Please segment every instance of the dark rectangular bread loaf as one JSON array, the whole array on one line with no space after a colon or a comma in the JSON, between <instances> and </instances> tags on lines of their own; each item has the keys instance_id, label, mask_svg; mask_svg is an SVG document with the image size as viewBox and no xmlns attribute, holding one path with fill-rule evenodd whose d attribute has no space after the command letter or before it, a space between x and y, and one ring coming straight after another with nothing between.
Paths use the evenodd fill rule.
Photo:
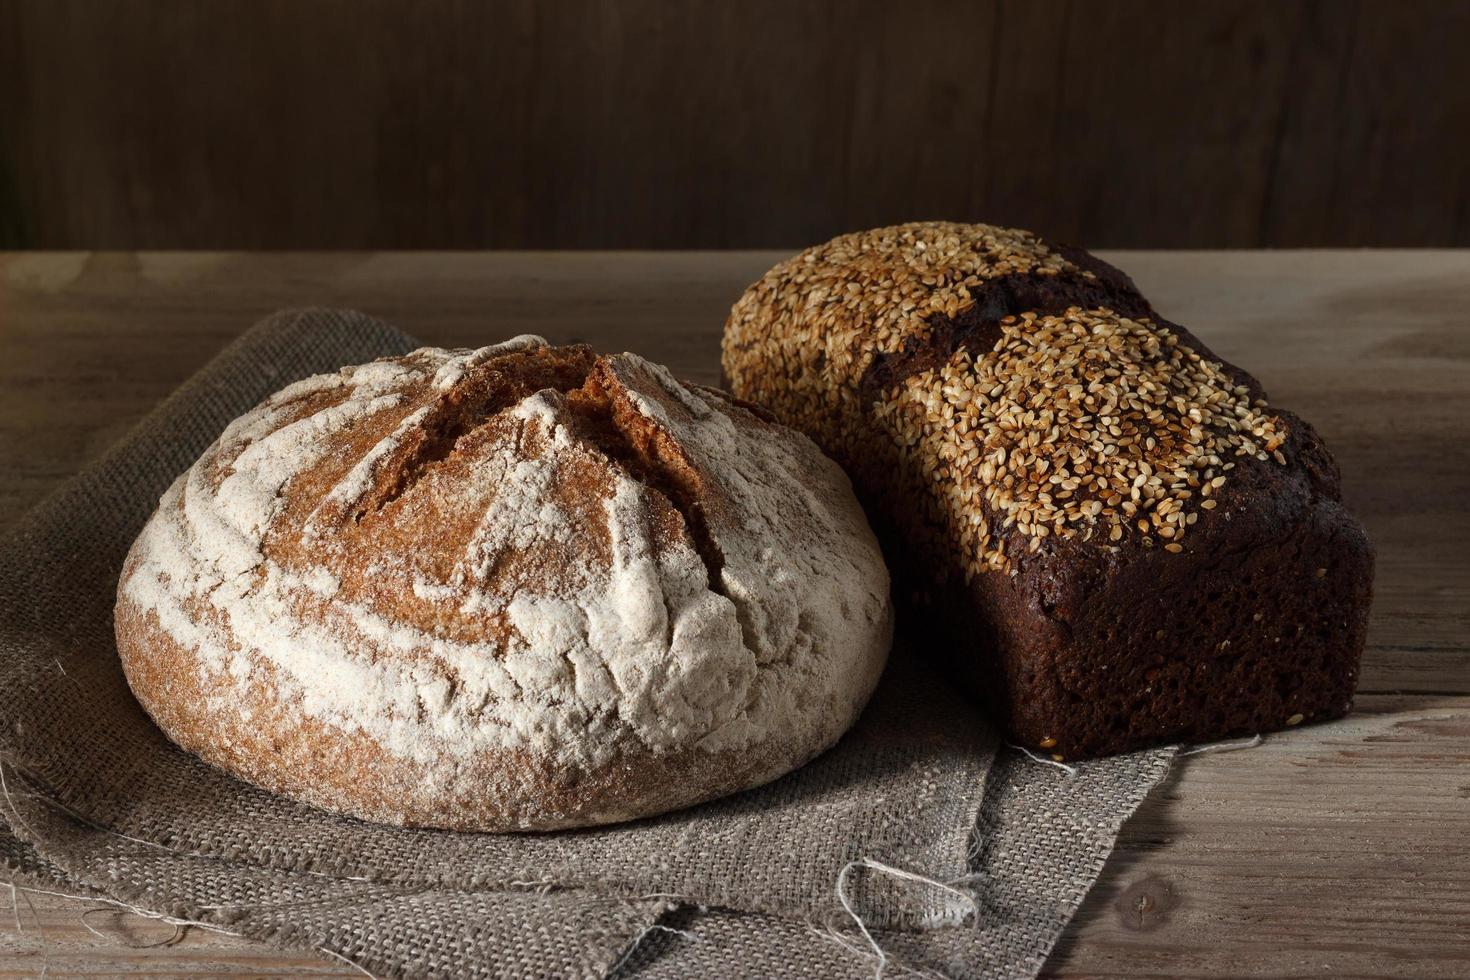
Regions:
<instances>
[{"instance_id":1,"label":"dark rectangular bread loaf","mask_svg":"<svg viewBox=\"0 0 1470 980\"><path fill-rule=\"evenodd\" d=\"M1189 331L1158 316L1125 274L1084 252L1050 244L1025 231L931 221L842 236L777 265L735 304L725 332L723 364L731 390L805 431L848 469L886 548L906 629L949 660L1018 742L1068 759L1171 741L1200 741L1338 717L1350 709L1371 598L1373 551L1359 524L1341 505L1337 466L1310 424L1268 404L1256 379L1219 359Z\"/></svg>"}]
</instances>

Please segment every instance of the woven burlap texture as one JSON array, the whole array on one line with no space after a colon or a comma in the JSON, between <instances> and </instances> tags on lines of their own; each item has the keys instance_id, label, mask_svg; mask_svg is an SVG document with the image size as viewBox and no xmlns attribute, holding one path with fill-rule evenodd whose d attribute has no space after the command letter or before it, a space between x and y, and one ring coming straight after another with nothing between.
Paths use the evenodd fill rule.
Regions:
<instances>
[{"instance_id":1,"label":"woven burlap texture","mask_svg":"<svg viewBox=\"0 0 1470 980\"><path fill-rule=\"evenodd\" d=\"M954 976L1032 976L1100 870L1121 823L1168 767L1168 749L1085 765L1073 777L998 748L994 735L951 687L900 649L860 724L829 754L771 785L683 812L619 827L541 835L454 834L377 826L335 816L264 793L198 761L169 744L131 699L113 645L111 611L121 558L163 491L236 416L293 379L417 347L412 339L380 321L344 311L308 310L279 314L246 333L164 403L117 447L25 518L0 548L0 735L0 771L6 778L0 865L34 888L80 891L285 946L329 951L384 976L588 976L608 973L662 975L871 975L879 958L842 903L844 898L894 964L927 966ZM940 888L890 873L884 867L955 885Z\"/></svg>"}]
</instances>

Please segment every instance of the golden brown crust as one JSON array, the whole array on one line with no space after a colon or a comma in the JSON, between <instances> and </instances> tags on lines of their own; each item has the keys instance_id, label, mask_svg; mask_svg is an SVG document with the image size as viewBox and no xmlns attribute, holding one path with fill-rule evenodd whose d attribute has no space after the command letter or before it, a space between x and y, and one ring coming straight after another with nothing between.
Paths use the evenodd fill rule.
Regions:
<instances>
[{"instance_id":1,"label":"golden brown crust","mask_svg":"<svg viewBox=\"0 0 1470 980\"><path fill-rule=\"evenodd\" d=\"M567 772L525 751L487 752L454 767L455 782L430 796L422 794L423 766L385 752L382 742L361 732L349 732L302 715L280 697L269 675L243 691L201 670L196 650L182 646L158 626L157 617L130 605L119 607L115 633L127 681L143 708L174 743L210 763L274 793L373 822L464 831L571 828L616 822L692 805L769 781L772 759L745 752L711 753L693 750L654 754L635 744L622 746L609 764L570 781ZM558 818L538 819L533 829L525 827L524 799L536 799ZM829 746L819 746L806 755L777 760L786 772L795 769ZM208 707L227 700L234 707L225 713Z\"/></svg>"},{"instance_id":2,"label":"golden brown crust","mask_svg":"<svg viewBox=\"0 0 1470 980\"><path fill-rule=\"evenodd\" d=\"M298 383L245 415L171 488L132 549L120 582L116 621L120 657L138 699L170 737L192 752L273 791L371 820L458 829L546 829L627 819L686 805L776 778L832 744L856 717L881 671L891 627L886 571L845 478L810 442L631 355L600 358L584 347L550 348L531 339L479 351L422 351Z\"/></svg>"}]
</instances>

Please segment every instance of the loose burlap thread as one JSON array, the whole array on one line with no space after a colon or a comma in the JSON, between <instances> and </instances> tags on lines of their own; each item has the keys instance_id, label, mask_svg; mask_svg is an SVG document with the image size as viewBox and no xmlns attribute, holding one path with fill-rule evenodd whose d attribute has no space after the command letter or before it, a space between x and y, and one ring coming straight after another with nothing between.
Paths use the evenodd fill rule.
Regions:
<instances>
[{"instance_id":1,"label":"loose burlap thread","mask_svg":"<svg viewBox=\"0 0 1470 980\"><path fill-rule=\"evenodd\" d=\"M412 349L417 343L391 326L345 310L279 313L245 334L160 406L121 443L27 516L0 546L0 774L4 775L0 867L22 887L77 893L287 947L323 951L380 976L847 976L898 966L960 976L1033 976L1094 881L1125 819L1169 768L1171 748L1082 764L1073 775L1039 765L998 743L977 712L907 650L897 649L877 695L853 732L812 764L770 785L685 811L616 827L538 835L463 834L384 827L333 815L265 793L204 764L167 741L131 698L116 658L110 614L122 557L164 490L237 415L296 378Z\"/></svg>"}]
</instances>

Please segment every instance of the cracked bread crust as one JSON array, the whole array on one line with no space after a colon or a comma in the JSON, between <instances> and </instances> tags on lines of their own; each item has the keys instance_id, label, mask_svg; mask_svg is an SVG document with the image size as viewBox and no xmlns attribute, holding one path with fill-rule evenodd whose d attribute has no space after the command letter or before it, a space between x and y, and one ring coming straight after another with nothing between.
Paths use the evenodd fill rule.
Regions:
<instances>
[{"instance_id":1,"label":"cracked bread crust","mask_svg":"<svg viewBox=\"0 0 1470 980\"><path fill-rule=\"evenodd\" d=\"M141 704L176 744L270 791L374 821L465 830L539 830L614 822L685 806L775 779L832 745L856 718L879 678L891 638L892 614L883 559L843 472L808 440L720 392L686 385L636 355L597 356L586 347L550 348L534 337L476 351L424 350L296 383L241 417L170 489L129 553L119 585L115 630L125 674Z\"/></svg>"},{"instance_id":2,"label":"cracked bread crust","mask_svg":"<svg viewBox=\"0 0 1470 980\"><path fill-rule=\"evenodd\" d=\"M1203 740L1335 717L1349 710L1365 636L1373 567L1372 545L1342 505L1335 463L1309 424L1269 405L1257 379L1216 357L1195 335L1157 315L1125 274L1094 257L1017 230L928 221L847 235L781 262L740 297L725 328L723 366L733 392L764 403L782 421L806 431L847 468L885 547L910 627L953 665L1019 742L1070 759L1174 740Z\"/></svg>"}]
</instances>

